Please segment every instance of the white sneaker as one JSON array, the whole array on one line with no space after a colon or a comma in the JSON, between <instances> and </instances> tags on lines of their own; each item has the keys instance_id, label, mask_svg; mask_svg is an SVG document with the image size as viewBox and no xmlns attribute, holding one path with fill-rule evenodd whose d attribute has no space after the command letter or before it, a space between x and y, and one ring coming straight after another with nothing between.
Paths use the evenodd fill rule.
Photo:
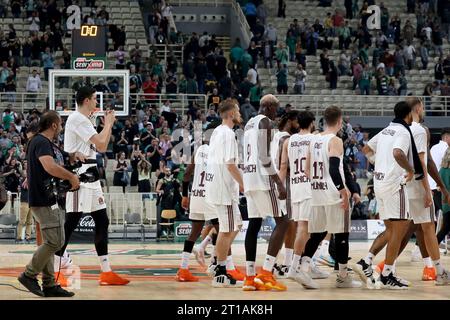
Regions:
<instances>
[{"instance_id":1,"label":"white sneaker","mask_svg":"<svg viewBox=\"0 0 450 320\"><path fill-rule=\"evenodd\" d=\"M330 273L327 272L322 270L317 266L314 264L313 264L309 273L312 279L325 279L329 277Z\"/></svg>"},{"instance_id":2,"label":"white sneaker","mask_svg":"<svg viewBox=\"0 0 450 320\"><path fill-rule=\"evenodd\" d=\"M203 250L197 246L196 245L193 249L193 252L195 256L196 261L198 262L201 267L206 267L205 257L204 254L204 250Z\"/></svg>"},{"instance_id":3,"label":"white sneaker","mask_svg":"<svg viewBox=\"0 0 450 320\"><path fill-rule=\"evenodd\" d=\"M302 285L305 289L319 289L320 287L311 277L308 272L298 271L296 277L295 276L295 281Z\"/></svg>"},{"instance_id":4,"label":"white sneaker","mask_svg":"<svg viewBox=\"0 0 450 320\"><path fill-rule=\"evenodd\" d=\"M447 271L444 270L444 273L441 275L438 274L435 283L435 285L440 286L446 285L450 284L450 280Z\"/></svg>"},{"instance_id":5,"label":"white sneaker","mask_svg":"<svg viewBox=\"0 0 450 320\"><path fill-rule=\"evenodd\" d=\"M419 247L417 246L415 246L413 250L411 252L411 262L418 262L422 261L422 259Z\"/></svg>"},{"instance_id":6,"label":"white sneaker","mask_svg":"<svg viewBox=\"0 0 450 320\"><path fill-rule=\"evenodd\" d=\"M73 262L69 254L68 254L66 250L61 258L61 269L68 269L72 266Z\"/></svg>"},{"instance_id":7,"label":"white sneaker","mask_svg":"<svg viewBox=\"0 0 450 320\"><path fill-rule=\"evenodd\" d=\"M296 277L298 272L297 271L295 268L290 267L286 278L291 280L295 280L295 276Z\"/></svg>"},{"instance_id":8,"label":"white sneaker","mask_svg":"<svg viewBox=\"0 0 450 320\"><path fill-rule=\"evenodd\" d=\"M285 265L281 265L275 264L272 271L275 277L278 278L283 278L281 279L287 278L287 274L290 268L289 267Z\"/></svg>"},{"instance_id":9,"label":"white sneaker","mask_svg":"<svg viewBox=\"0 0 450 320\"><path fill-rule=\"evenodd\" d=\"M336 281L336 287L339 288L360 288L362 285L363 284L359 281L353 280L351 276L348 273L346 277L342 277L338 274Z\"/></svg>"},{"instance_id":10,"label":"white sneaker","mask_svg":"<svg viewBox=\"0 0 450 320\"><path fill-rule=\"evenodd\" d=\"M209 276L213 277L215 275L216 267L217 269L217 264L213 263L211 263L208 267L206 271L208 275Z\"/></svg>"},{"instance_id":11,"label":"white sneaker","mask_svg":"<svg viewBox=\"0 0 450 320\"><path fill-rule=\"evenodd\" d=\"M216 288L230 288L235 287L233 288L239 287L239 285L238 281L237 281L229 275L227 274L224 274L215 276L214 277L212 281L212 286ZM240 282L241 287L242 286L242 282Z\"/></svg>"}]
</instances>

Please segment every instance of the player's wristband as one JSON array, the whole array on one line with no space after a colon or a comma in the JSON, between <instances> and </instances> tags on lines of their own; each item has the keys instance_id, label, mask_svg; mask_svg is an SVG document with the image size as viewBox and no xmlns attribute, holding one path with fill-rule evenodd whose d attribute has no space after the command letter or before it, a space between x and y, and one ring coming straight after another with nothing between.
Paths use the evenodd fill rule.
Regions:
<instances>
[{"instance_id":1,"label":"player's wristband","mask_svg":"<svg viewBox=\"0 0 450 320\"><path fill-rule=\"evenodd\" d=\"M342 180L342 179L341 175L339 171L340 159L337 157L330 157L329 162L330 164L329 173L332 179L332 180L336 187L338 191L343 190L345 186Z\"/></svg>"},{"instance_id":2,"label":"player's wristband","mask_svg":"<svg viewBox=\"0 0 450 320\"><path fill-rule=\"evenodd\" d=\"M185 181L183 181L182 186L182 195L183 197L187 197L188 195L189 186L189 182Z\"/></svg>"}]
</instances>

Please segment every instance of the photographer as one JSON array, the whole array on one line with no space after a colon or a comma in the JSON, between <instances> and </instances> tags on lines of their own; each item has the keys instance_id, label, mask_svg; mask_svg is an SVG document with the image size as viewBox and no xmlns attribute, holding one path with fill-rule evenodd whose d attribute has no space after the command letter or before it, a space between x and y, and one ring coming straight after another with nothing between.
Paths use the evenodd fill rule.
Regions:
<instances>
[{"instance_id":1,"label":"photographer","mask_svg":"<svg viewBox=\"0 0 450 320\"><path fill-rule=\"evenodd\" d=\"M63 227L64 217L58 207L51 183L52 177L70 181L73 190L79 188L79 180L77 176L62 167L63 157L62 153L52 142L61 131L61 119L56 111L49 111L42 116L39 123L39 134L35 135L29 144L27 149L29 200L29 205L34 217L40 224L43 241L34 254L32 259L18 279L29 291L39 296L52 297L72 297L74 293L66 291L56 284L54 276L54 253L61 248L64 242L64 231ZM38 273L42 273L43 288L41 289L37 279Z\"/></svg>"}]
</instances>

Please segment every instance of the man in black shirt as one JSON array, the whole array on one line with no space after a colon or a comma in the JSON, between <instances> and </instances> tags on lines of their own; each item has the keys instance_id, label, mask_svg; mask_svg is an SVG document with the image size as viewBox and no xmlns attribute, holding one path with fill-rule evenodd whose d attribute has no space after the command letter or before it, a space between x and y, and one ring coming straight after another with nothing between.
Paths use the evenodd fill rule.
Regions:
<instances>
[{"instance_id":1,"label":"man in black shirt","mask_svg":"<svg viewBox=\"0 0 450 320\"><path fill-rule=\"evenodd\" d=\"M39 134L33 137L28 146L27 151L28 168L27 173L29 192L29 205L35 219L40 225L43 241L34 254L32 259L18 279L29 291L39 296L52 297L71 297L75 294L64 290L55 282L54 273L54 254L64 245L64 217L57 204L56 197L53 193L48 191L53 177L70 181L73 190L78 189L80 183L78 177L60 165L64 162L63 154L52 141L57 138L62 129L60 116L54 111L49 111L41 117L39 124ZM41 289L37 279L38 273L42 273L43 289Z\"/></svg>"}]
</instances>

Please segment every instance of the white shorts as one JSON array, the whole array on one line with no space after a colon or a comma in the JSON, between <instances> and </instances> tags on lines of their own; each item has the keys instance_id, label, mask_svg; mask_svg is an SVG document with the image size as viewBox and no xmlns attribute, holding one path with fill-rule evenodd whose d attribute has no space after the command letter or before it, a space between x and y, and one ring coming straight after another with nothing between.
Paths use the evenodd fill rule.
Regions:
<instances>
[{"instance_id":1,"label":"white shorts","mask_svg":"<svg viewBox=\"0 0 450 320\"><path fill-rule=\"evenodd\" d=\"M345 233L350 232L350 211L345 212L342 208L340 203L332 205L324 206L312 206L311 214L309 218L308 225L308 233L321 233L326 231L333 234L338 233Z\"/></svg>"},{"instance_id":2,"label":"white shorts","mask_svg":"<svg viewBox=\"0 0 450 320\"><path fill-rule=\"evenodd\" d=\"M233 201L231 205L216 205L216 209L217 215L219 222L219 232L229 232L238 231L242 225L242 219L238 204L238 203Z\"/></svg>"},{"instance_id":3,"label":"white shorts","mask_svg":"<svg viewBox=\"0 0 450 320\"><path fill-rule=\"evenodd\" d=\"M210 220L215 219L217 218L217 214L215 210L212 212L205 213L191 212L189 214L189 219L192 220L206 221Z\"/></svg>"},{"instance_id":4,"label":"white shorts","mask_svg":"<svg viewBox=\"0 0 450 320\"><path fill-rule=\"evenodd\" d=\"M95 182L90 184L92 185L98 182L98 188L89 188L83 185L80 185L80 190L73 192L67 192L66 197L66 212L76 212L91 213L102 209L106 209L106 206L104 194L101 188L100 181Z\"/></svg>"},{"instance_id":5,"label":"white shorts","mask_svg":"<svg viewBox=\"0 0 450 320\"><path fill-rule=\"evenodd\" d=\"M291 209L292 213L292 220L296 221L309 221L312 209L311 203L311 199L306 199L300 202L298 202L292 203Z\"/></svg>"},{"instance_id":6,"label":"white shorts","mask_svg":"<svg viewBox=\"0 0 450 320\"><path fill-rule=\"evenodd\" d=\"M410 219L410 213L408 195L406 191L404 186L402 185L399 190L392 194L386 195L377 195L377 202L379 215L381 220L398 219Z\"/></svg>"},{"instance_id":7,"label":"white shorts","mask_svg":"<svg viewBox=\"0 0 450 320\"><path fill-rule=\"evenodd\" d=\"M245 194L247 202L248 218L265 218L269 216L272 217L280 217L286 214L282 212L279 199L278 199L274 190L258 190L256 191L247 191Z\"/></svg>"},{"instance_id":8,"label":"white shorts","mask_svg":"<svg viewBox=\"0 0 450 320\"><path fill-rule=\"evenodd\" d=\"M435 216L435 211L434 204L431 205L431 207L427 208L424 207L424 203L422 199L410 199L409 202L410 215L414 223L414 224L418 224L434 222L436 221Z\"/></svg>"}]
</instances>

